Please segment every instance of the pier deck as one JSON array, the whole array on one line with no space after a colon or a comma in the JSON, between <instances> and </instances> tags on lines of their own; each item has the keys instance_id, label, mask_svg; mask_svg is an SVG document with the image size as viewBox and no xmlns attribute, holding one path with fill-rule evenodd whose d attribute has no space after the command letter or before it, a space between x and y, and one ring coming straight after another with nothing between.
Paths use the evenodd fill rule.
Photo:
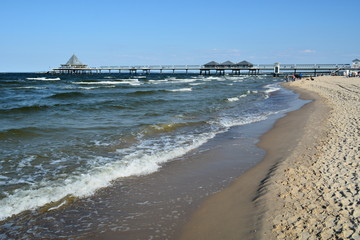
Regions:
<instances>
[{"instance_id":1,"label":"pier deck","mask_svg":"<svg viewBox=\"0 0 360 240\"><path fill-rule=\"evenodd\" d=\"M135 74L140 73L144 74L157 73L198 73L202 75L207 75L216 74L220 75L229 74L237 75L246 74L252 75L269 74L275 73L275 68L274 64L258 64L251 67L231 66L216 66L210 67L203 65L155 65L133 66L112 66L90 67L61 67L53 69L51 73L60 74L83 74L106 73L124 73ZM348 70L353 70L350 64L280 64L279 73L276 75L284 75L302 73L315 75L325 73L333 73Z\"/></svg>"}]
</instances>

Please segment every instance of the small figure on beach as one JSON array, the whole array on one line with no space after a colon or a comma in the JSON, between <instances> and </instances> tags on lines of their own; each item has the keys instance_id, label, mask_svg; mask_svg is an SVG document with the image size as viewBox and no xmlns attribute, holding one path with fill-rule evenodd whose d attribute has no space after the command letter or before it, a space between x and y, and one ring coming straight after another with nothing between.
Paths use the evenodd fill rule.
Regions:
<instances>
[{"instance_id":1,"label":"small figure on beach","mask_svg":"<svg viewBox=\"0 0 360 240\"><path fill-rule=\"evenodd\" d=\"M295 75L292 75L292 79L294 82L296 78Z\"/></svg>"}]
</instances>

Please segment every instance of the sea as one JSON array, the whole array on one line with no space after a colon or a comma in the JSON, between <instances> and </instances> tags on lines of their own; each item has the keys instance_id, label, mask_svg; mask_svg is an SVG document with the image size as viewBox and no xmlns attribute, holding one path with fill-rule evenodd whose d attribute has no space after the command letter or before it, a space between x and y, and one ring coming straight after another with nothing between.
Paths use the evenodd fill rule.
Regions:
<instances>
[{"instance_id":1,"label":"sea","mask_svg":"<svg viewBox=\"0 0 360 240\"><path fill-rule=\"evenodd\" d=\"M55 75L39 73L0 73L0 239L105 239L112 234L124 234L122 239L170 239L177 226L183 222L203 199L227 186L244 171L258 162L265 154L256 147L259 136L270 128L274 121L304 104L295 93L280 86L283 79L270 76L247 76L217 75L203 76L195 74L112 74ZM228 151L216 151L227 141L241 151L231 157L231 161L219 161ZM161 194L169 188L168 199Z\"/></svg>"}]
</instances>

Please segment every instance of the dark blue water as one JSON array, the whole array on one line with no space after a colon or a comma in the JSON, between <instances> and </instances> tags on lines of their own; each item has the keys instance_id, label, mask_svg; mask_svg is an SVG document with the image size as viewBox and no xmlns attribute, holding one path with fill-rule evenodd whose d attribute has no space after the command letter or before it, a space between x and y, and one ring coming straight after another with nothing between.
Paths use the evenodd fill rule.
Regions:
<instances>
[{"instance_id":1,"label":"dark blue water","mask_svg":"<svg viewBox=\"0 0 360 240\"><path fill-rule=\"evenodd\" d=\"M228 131L231 127L244 125L265 120L277 113L286 111L291 107L286 101L289 95L294 96L291 92L281 89L278 83L280 79L264 76L213 76L183 75L141 75L109 74L75 75L15 74L0 74L0 220L5 220L9 217L27 210L32 210L68 197L81 198L91 196L99 189L110 186L113 180L145 175L158 171L167 171L161 168L162 164L181 156L211 140L217 135Z\"/></svg>"}]
</instances>

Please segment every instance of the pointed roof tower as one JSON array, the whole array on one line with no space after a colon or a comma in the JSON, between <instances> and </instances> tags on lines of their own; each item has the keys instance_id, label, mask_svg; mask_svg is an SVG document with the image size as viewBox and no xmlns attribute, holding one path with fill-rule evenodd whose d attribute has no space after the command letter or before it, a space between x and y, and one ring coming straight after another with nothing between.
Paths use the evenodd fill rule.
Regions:
<instances>
[{"instance_id":1,"label":"pointed roof tower","mask_svg":"<svg viewBox=\"0 0 360 240\"><path fill-rule=\"evenodd\" d=\"M70 58L66 64L67 65L83 65L80 60L79 60L75 54L73 54L71 58Z\"/></svg>"},{"instance_id":2,"label":"pointed roof tower","mask_svg":"<svg viewBox=\"0 0 360 240\"><path fill-rule=\"evenodd\" d=\"M62 68L85 68L88 66L84 64L77 58L77 57L74 53L71 58L68 60L66 64L61 64Z\"/></svg>"}]
</instances>

